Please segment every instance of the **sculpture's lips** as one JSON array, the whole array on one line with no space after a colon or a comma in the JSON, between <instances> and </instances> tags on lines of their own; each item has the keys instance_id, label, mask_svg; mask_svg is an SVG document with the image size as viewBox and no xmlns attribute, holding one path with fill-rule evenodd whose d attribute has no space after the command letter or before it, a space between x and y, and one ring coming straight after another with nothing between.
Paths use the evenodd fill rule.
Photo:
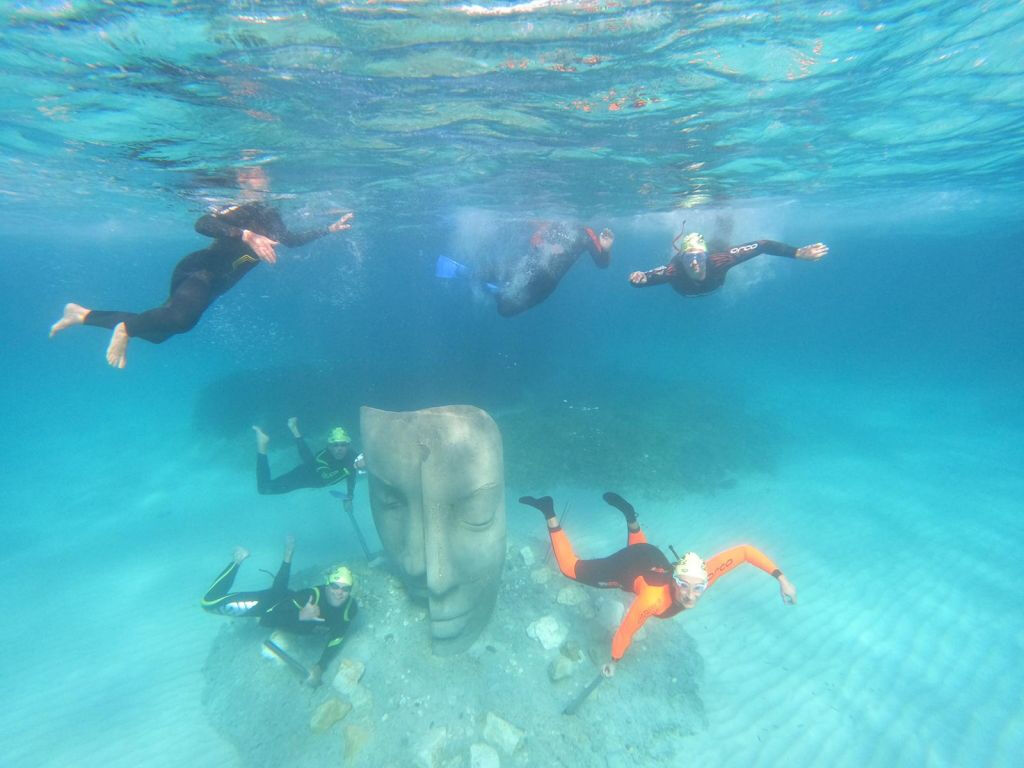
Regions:
<instances>
[{"instance_id":1,"label":"sculpture's lips","mask_svg":"<svg viewBox=\"0 0 1024 768\"><path fill-rule=\"evenodd\" d=\"M453 616L430 616L430 633L435 637L442 637L446 634L458 634L462 629L461 624L464 624L468 615L474 611L471 607L470 609L456 614Z\"/></svg>"}]
</instances>

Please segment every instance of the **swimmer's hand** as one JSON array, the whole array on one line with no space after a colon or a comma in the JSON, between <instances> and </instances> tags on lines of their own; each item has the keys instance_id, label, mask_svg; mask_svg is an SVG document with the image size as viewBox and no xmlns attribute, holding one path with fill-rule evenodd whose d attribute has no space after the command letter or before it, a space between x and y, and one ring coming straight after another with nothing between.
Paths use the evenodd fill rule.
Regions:
<instances>
[{"instance_id":1,"label":"swimmer's hand","mask_svg":"<svg viewBox=\"0 0 1024 768\"><path fill-rule=\"evenodd\" d=\"M644 285L647 281L647 277L645 273L641 271L636 271L630 274L629 279L630 283L634 285Z\"/></svg>"},{"instance_id":2,"label":"swimmer's hand","mask_svg":"<svg viewBox=\"0 0 1024 768\"><path fill-rule=\"evenodd\" d=\"M318 605L313 602L312 596L311 595L308 601L299 611L299 619L302 621L315 621L322 622L325 620L320 617L320 610Z\"/></svg>"},{"instance_id":3,"label":"swimmer's hand","mask_svg":"<svg viewBox=\"0 0 1024 768\"><path fill-rule=\"evenodd\" d=\"M277 259L275 248L278 242L260 234L247 230L243 230L242 240L250 247L260 260L272 265L276 263Z\"/></svg>"},{"instance_id":4,"label":"swimmer's hand","mask_svg":"<svg viewBox=\"0 0 1024 768\"><path fill-rule=\"evenodd\" d=\"M828 254L829 250L828 246L821 242L809 245L798 248L795 255L797 259L817 261Z\"/></svg>"},{"instance_id":5,"label":"swimmer's hand","mask_svg":"<svg viewBox=\"0 0 1024 768\"><path fill-rule=\"evenodd\" d=\"M782 599L785 604L790 605L795 605L797 601L797 591L794 585L791 584L784 574L778 577Z\"/></svg>"},{"instance_id":6,"label":"swimmer's hand","mask_svg":"<svg viewBox=\"0 0 1024 768\"><path fill-rule=\"evenodd\" d=\"M354 212L349 212L327 227L331 233L349 229L351 226L350 222L354 217Z\"/></svg>"}]
</instances>

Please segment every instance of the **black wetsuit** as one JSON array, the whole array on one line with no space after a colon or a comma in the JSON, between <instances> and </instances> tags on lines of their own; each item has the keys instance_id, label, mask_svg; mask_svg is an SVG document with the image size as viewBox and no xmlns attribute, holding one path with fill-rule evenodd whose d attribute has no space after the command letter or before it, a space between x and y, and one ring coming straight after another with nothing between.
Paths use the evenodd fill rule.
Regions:
<instances>
[{"instance_id":1,"label":"black wetsuit","mask_svg":"<svg viewBox=\"0 0 1024 768\"><path fill-rule=\"evenodd\" d=\"M201 607L210 612L236 617L259 617L261 625L297 634L326 633L328 640L317 663L323 670L338 652L351 622L358 612L358 605L351 595L339 606L332 606L326 598L326 584L295 591L287 589L291 565L283 561L269 590L229 593L240 564L232 562L220 574L201 600ZM299 618L299 610L311 599L319 608L322 621L304 621Z\"/></svg>"},{"instance_id":2,"label":"black wetsuit","mask_svg":"<svg viewBox=\"0 0 1024 768\"><path fill-rule=\"evenodd\" d=\"M176 265L172 275L169 297L163 305L141 313L93 310L86 315L83 324L110 328L124 321L127 335L160 344L175 334L187 332L193 328L205 310L216 298L230 289L260 261L255 252L241 239L244 229L267 237L289 247L299 246L328 234L330 230L325 227L299 233L289 231L277 210L258 202L228 207L202 217L195 223L197 233L216 239L210 247L189 254Z\"/></svg>"},{"instance_id":3,"label":"black wetsuit","mask_svg":"<svg viewBox=\"0 0 1024 768\"><path fill-rule=\"evenodd\" d=\"M608 557L578 560L575 565L575 580L588 585L601 588L615 588L632 592L634 581L641 575L647 583L653 586L667 586L672 580L673 566L659 548L646 542L629 544Z\"/></svg>"},{"instance_id":4,"label":"black wetsuit","mask_svg":"<svg viewBox=\"0 0 1024 768\"><path fill-rule=\"evenodd\" d=\"M499 290L495 295L498 312L503 316L514 316L540 303L553 292L562 278L584 252L588 252L598 268L606 268L610 261L610 254L602 249L597 235L589 227L561 223L542 226L533 235L529 254L513 266L512 270L501 279L490 281L498 284Z\"/></svg>"},{"instance_id":5,"label":"black wetsuit","mask_svg":"<svg viewBox=\"0 0 1024 768\"><path fill-rule=\"evenodd\" d=\"M357 473L354 463L360 454L351 444L342 460L335 459L328 447L313 455L304 439L300 437L295 440L301 462L297 467L276 478L271 478L268 456L258 452L256 471L258 493L266 495L287 493L301 488L320 488L336 484L343 479L347 481L347 494L350 499L353 495Z\"/></svg>"},{"instance_id":6,"label":"black wetsuit","mask_svg":"<svg viewBox=\"0 0 1024 768\"><path fill-rule=\"evenodd\" d=\"M732 247L726 251L712 253L708 255L705 279L701 280L694 279L688 266L689 258L685 253L676 254L669 264L643 273L647 281L636 286L643 287L669 283L675 291L685 296L696 296L711 293L723 285L728 270L734 266L763 253L779 256L795 258L797 248L779 242L767 240L759 240Z\"/></svg>"}]
</instances>

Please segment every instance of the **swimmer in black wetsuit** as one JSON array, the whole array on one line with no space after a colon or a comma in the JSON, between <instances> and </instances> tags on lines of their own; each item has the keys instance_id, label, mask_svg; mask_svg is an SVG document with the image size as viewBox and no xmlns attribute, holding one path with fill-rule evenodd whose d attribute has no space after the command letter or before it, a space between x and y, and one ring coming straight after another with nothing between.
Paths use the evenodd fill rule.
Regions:
<instances>
[{"instance_id":1,"label":"swimmer in black wetsuit","mask_svg":"<svg viewBox=\"0 0 1024 768\"><path fill-rule=\"evenodd\" d=\"M114 329L106 355L109 365L118 368L125 368L127 345L131 338L138 337L154 343L161 343L174 335L186 332L195 326L205 309L219 296L226 292L261 261L271 264L276 263L275 245L296 247L331 233L349 229L353 214L349 212L327 227L296 233L288 229L276 209L257 201L220 209L200 218L195 225L196 232L215 239L210 247L189 254L176 265L171 278L169 297L163 305L141 313L91 310L75 303L66 304L61 319L50 328L50 337L73 325L89 325Z\"/></svg>"},{"instance_id":2,"label":"swimmer in black wetsuit","mask_svg":"<svg viewBox=\"0 0 1024 768\"><path fill-rule=\"evenodd\" d=\"M484 287L494 295L498 312L505 317L516 315L540 303L553 293L559 282L584 252L588 253L597 267L604 269L609 265L614 236L610 229L604 229L597 235L592 228L570 223L545 223L536 229L531 238L529 252L511 265L474 274L470 268L444 257L438 259L437 276L446 278L461 277L475 277L482 280Z\"/></svg>"},{"instance_id":3,"label":"swimmer in black wetsuit","mask_svg":"<svg viewBox=\"0 0 1024 768\"><path fill-rule=\"evenodd\" d=\"M235 617L259 617L261 625L297 634L310 634L321 632L327 635L327 642L316 664L311 667L306 682L314 688L320 684L323 671L338 652L350 625L358 610L358 604L351 594L354 582L352 572L345 566L335 566L326 573L324 584L295 591L287 589L295 540L289 536L286 542L282 563L269 590L229 593L241 563L249 556L249 551L241 547L235 549L232 561L222 571L201 600L201 606L207 611Z\"/></svg>"},{"instance_id":4,"label":"swimmer in black wetsuit","mask_svg":"<svg viewBox=\"0 0 1024 768\"><path fill-rule=\"evenodd\" d=\"M705 295L712 292L724 284L727 271L734 266L763 253L805 260L818 261L827 254L829 249L824 243L817 243L798 248L770 240L759 240L732 247L725 251L709 254L703 237L697 233L690 233L684 237L682 249L677 244L682 234L672 242L676 252L669 264L647 271L635 271L628 277L633 286L642 287L669 283L675 291L685 296Z\"/></svg>"},{"instance_id":5,"label":"swimmer in black wetsuit","mask_svg":"<svg viewBox=\"0 0 1024 768\"><path fill-rule=\"evenodd\" d=\"M351 512L351 508L357 474L365 465L363 455L353 448L348 433L341 427L334 428L328 436L327 447L314 455L299 431L297 418L293 417L288 420L288 426L295 440L301 463L290 471L275 478L271 478L267 449L270 439L258 426L253 426L257 440L257 491L262 495L284 494L301 488L320 488L336 484L343 480L347 481L347 493L343 498L346 511Z\"/></svg>"}]
</instances>

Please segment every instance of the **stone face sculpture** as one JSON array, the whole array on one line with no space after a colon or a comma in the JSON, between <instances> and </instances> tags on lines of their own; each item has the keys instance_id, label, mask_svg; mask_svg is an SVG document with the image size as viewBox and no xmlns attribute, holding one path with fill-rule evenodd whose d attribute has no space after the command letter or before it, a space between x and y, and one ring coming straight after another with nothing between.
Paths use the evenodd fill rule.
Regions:
<instances>
[{"instance_id":1,"label":"stone face sculpture","mask_svg":"<svg viewBox=\"0 0 1024 768\"><path fill-rule=\"evenodd\" d=\"M391 412L361 407L361 429L373 518L386 553L396 565L411 596L428 603L434 653L455 653L469 646L485 626L493 610L506 551L506 531L502 442L498 427L489 415L476 407L456 405L405 412Z\"/></svg>"}]
</instances>

